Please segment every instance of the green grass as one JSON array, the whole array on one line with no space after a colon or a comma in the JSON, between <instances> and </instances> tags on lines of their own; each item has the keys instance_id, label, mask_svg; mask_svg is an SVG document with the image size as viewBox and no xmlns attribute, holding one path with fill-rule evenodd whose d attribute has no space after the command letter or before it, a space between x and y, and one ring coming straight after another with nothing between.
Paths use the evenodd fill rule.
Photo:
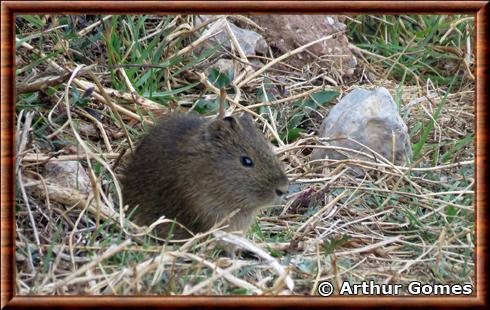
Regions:
<instances>
[{"instance_id":1,"label":"green grass","mask_svg":"<svg viewBox=\"0 0 490 310\"><path fill-rule=\"evenodd\" d=\"M371 16L360 16L356 19L359 23L352 22L348 24L348 33L350 37L358 46L388 59L381 61L377 59L383 67L392 69L390 78L401 80L406 75L407 82L415 83L416 76L423 83L429 79L440 86L449 86L453 77L457 75L456 87L461 86L465 83L465 68L456 67L449 70L444 66L451 65L461 57L451 53L441 52L441 48L450 48L462 53L467 53L466 46L466 39L472 39L474 27L474 20L462 15L415 15L413 16L382 16L378 18ZM454 30L441 41L444 35L455 24ZM399 62L394 64L393 60Z\"/></svg>"}]
</instances>

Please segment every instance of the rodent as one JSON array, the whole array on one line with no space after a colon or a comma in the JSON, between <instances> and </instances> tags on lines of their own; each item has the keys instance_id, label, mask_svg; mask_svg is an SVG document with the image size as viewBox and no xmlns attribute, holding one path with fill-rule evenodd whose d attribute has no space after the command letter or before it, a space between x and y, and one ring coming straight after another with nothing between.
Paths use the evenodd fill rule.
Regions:
<instances>
[{"instance_id":1,"label":"rodent","mask_svg":"<svg viewBox=\"0 0 490 310\"><path fill-rule=\"evenodd\" d=\"M128 214L134 211L131 220L140 225L149 225L164 214L166 218L176 220L194 233L207 231L235 210L240 209L230 220L227 231L241 231L245 233L254 220L259 209L271 205L287 192L288 180L282 164L273 152L272 146L257 128L252 118L246 112L240 116L230 116L209 120L196 114L172 112L162 117L152 129L142 138L125 169L122 181L122 192L125 205L129 205ZM174 239L186 238L191 236L184 230L173 224L172 232ZM155 231L159 237L167 238L171 224L158 225Z\"/></svg>"}]
</instances>

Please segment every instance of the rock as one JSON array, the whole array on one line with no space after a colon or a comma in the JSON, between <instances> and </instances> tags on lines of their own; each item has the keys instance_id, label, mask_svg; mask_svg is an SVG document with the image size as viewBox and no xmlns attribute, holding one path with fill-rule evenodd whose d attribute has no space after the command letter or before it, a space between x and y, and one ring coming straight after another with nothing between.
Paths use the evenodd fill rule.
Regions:
<instances>
[{"instance_id":1,"label":"rock","mask_svg":"<svg viewBox=\"0 0 490 310\"><path fill-rule=\"evenodd\" d=\"M385 88L381 87L373 90L355 89L341 99L339 103L333 107L322 123L319 134L320 138L334 139L328 141L328 145L336 146L358 150L371 154L366 148L344 138L351 138L369 147L390 161L394 160L392 151L393 141L392 132L395 137L395 163L400 165L408 162L412 155L410 141L407 127L398 113L396 105L391 95ZM310 156L313 160L322 158L339 159L352 158L366 160L368 157L344 151L344 155L334 150L315 149Z\"/></svg>"},{"instance_id":2,"label":"rock","mask_svg":"<svg viewBox=\"0 0 490 310\"><path fill-rule=\"evenodd\" d=\"M88 137L97 137L98 135L98 133L95 127L92 123L89 123L81 121L78 124L78 129L81 135Z\"/></svg>"},{"instance_id":3,"label":"rock","mask_svg":"<svg viewBox=\"0 0 490 310\"><path fill-rule=\"evenodd\" d=\"M251 30L245 29L240 28L233 24L229 22L230 27L243 51L244 51L245 55L256 55L256 52L261 54L265 54L268 50L268 46L266 42L262 36L256 32ZM230 50L231 46L231 42L227 32L223 31L209 39L206 44L208 48L215 45L219 43L223 43L223 46ZM201 15L196 17L196 26L204 22L211 17L205 15ZM220 20L215 22L221 22ZM208 30L210 27L208 24Z\"/></svg>"},{"instance_id":4,"label":"rock","mask_svg":"<svg viewBox=\"0 0 490 310\"><path fill-rule=\"evenodd\" d=\"M262 16L252 16L251 19L257 23L260 27L264 28L267 41L284 53L288 52L322 37L327 36L345 30L346 26L341 17L333 16L303 15L266 15ZM333 38L316 44L308 48L309 51L322 59L321 64L326 67L335 65L341 74L345 76L353 75L357 62L348 45L348 39L342 32ZM295 55L285 60L292 65L300 68L313 61L319 61L319 59L305 52Z\"/></svg>"},{"instance_id":5,"label":"rock","mask_svg":"<svg viewBox=\"0 0 490 310\"><path fill-rule=\"evenodd\" d=\"M233 76L236 76L235 67L235 61L231 59L221 58L213 64L207 67L204 72L206 76L208 76L210 72L211 69L214 68L223 73L233 72Z\"/></svg>"},{"instance_id":6,"label":"rock","mask_svg":"<svg viewBox=\"0 0 490 310\"><path fill-rule=\"evenodd\" d=\"M88 193L91 189L91 184L88 176L86 172L84 167L77 161L48 161L45 166L45 171L44 176L47 182L53 184L53 183L63 187L71 188L76 189L83 193Z\"/></svg>"},{"instance_id":7,"label":"rock","mask_svg":"<svg viewBox=\"0 0 490 310\"><path fill-rule=\"evenodd\" d=\"M210 70L214 68L223 73L227 73L231 71L233 74L233 76L237 76L240 72L239 69L242 64L236 60L224 58L220 58L219 60L214 63L210 65L206 63L204 67L203 65L205 75L208 76L210 72ZM257 60L253 60L249 61L249 63L256 68L259 68L264 65L259 61Z\"/></svg>"}]
</instances>

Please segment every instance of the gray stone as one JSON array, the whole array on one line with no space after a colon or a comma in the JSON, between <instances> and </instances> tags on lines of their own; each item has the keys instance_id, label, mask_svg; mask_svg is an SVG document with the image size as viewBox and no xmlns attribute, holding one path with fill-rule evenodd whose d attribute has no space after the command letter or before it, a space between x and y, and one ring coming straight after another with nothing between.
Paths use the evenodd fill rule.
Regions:
<instances>
[{"instance_id":1,"label":"gray stone","mask_svg":"<svg viewBox=\"0 0 490 310\"><path fill-rule=\"evenodd\" d=\"M251 30L245 29L240 28L228 21L231 29L237 39L240 46L244 52L247 56L252 55L256 55L256 51L258 53L264 54L268 51L268 46L266 42L262 36L256 32ZM227 49L231 49L231 43L227 31L223 31L218 34L212 37L207 44L209 48L209 46L214 45L218 43L222 43ZM198 25L205 21L211 17L205 15L201 15L196 17L196 25ZM209 30L209 24L208 27Z\"/></svg>"},{"instance_id":2,"label":"gray stone","mask_svg":"<svg viewBox=\"0 0 490 310\"><path fill-rule=\"evenodd\" d=\"M231 59L220 58L217 62L216 62L212 65L207 68L206 68L205 72L206 76L209 75L210 69L214 68L221 72L226 73L231 71L236 77L236 73L234 69L235 61Z\"/></svg>"},{"instance_id":3,"label":"gray stone","mask_svg":"<svg viewBox=\"0 0 490 310\"><path fill-rule=\"evenodd\" d=\"M232 59L222 58L220 58L220 59L211 65L205 64L208 66L202 66L205 68L204 71L205 75L208 76L210 72L211 69L214 68L221 72L226 73L231 71L233 74L233 76L237 76L239 74L240 62L236 61ZM249 61L249 63L256 68L259 68L264 65L259 61L257 60L253 60Z\"/></svg>"},{"instance_id":4,"label":"gray stone","mask_svg":"<svg viewBox=\"0 0 490 310\"><path fill-rule=\"evenodd\" d=\"M47 182L51 184L56 184L60 186L70 188L77 189L83 193L87 193L91 191L91 184L88 176L86 172L84 167L77 161L57 161L53 160L46 163L44 176Z\"/></svg>"},{"instance_id":5,"label":"gray stone","mask_svg":"<svg viewBox=\"0 0 490 310\"><path fill-rule=\"evenodd\" d=\"M388 160L393 162L393 134L395 143L394 162L398 164L406 164L412 155L408 129L397 111L397 107L391 95L385 88L381 87L373 90L355 89L341 99L339 103L333 107L322 123L319 134L320 138L326 138L328 145L342 147L362 151L368 154L373 155L370 151L358 144L346 138L349 138L367 146ZM367 160L367 157L350 152L340 152L335 150L315 149L310 156L313 160L322 158L341 159L350 158Z\"/></svg>"},{"instance_id":6,"label":"gray stone","mask_svg":"<svg viewBox=\"0 0 490 310\"><path fill-rule=\"evenodd\" d=\"M346 28L343 17L339 16L303 15L279 15L262 15L252 16L251 19L264 29L264 36L269 43L283 53L288 52L325 36L331 35L337 33L335 37L313 45L308 48L308 51L317 56L315 57L305 52L293 56L286 59L285 62L300 68L310 63L319 61L320 66L328 68L334 65L342 76L352 76L357 65L357 60L350 49L348 39L344 32Z\"/></svg>"}]
</instances>

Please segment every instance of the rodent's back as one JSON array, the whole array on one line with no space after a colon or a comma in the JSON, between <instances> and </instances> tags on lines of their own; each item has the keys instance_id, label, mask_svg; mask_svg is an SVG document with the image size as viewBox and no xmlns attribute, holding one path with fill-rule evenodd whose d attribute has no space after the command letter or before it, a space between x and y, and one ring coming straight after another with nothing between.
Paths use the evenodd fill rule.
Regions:
<instances>
[{"instance_id":1,"label":"rodent's back","mask_svg":"<svg viewBox=\"0 0 490 310\"><path fill-rule=\"evenodd\" d=\"M161 119L140 142L126 170L122 181L124 203L130 206L129 212L134 211L133 220L140 225L149 225L163 215L170 219L175 219L195 233L207 230L235 210L240 209L239 213L230 220L230 230L246 230L254 218L258 208L272 204L275 198L287 190L287 178L280 163L273 153L270 145L256 128L252 120L248 116L232 117L210 121L196 115L173 113ZM163 226L157 233L166 238L168 226ZM177 228L176 238L185 237Z\"/></svg>"},{"instance_id":2,"label":"rodent's back","mask_svg":"<svg viewBox=\"0 0 490 310\"><path fill-rule=\"evenodd\" d=\"M172 219L178 214L173 206L178 208L180 203L178 196L179 188L178 170L181 165L179 161L182 157L182 145L189 137L193 137L206 121L199 116L173 113L159 120L140 141L125 170L122 183L124 203L129 206L129 213L133 212L131 219L141 225L149 225L164 214L160 211L165 210L166 216Z\"/></svg>"}]
</instances>

